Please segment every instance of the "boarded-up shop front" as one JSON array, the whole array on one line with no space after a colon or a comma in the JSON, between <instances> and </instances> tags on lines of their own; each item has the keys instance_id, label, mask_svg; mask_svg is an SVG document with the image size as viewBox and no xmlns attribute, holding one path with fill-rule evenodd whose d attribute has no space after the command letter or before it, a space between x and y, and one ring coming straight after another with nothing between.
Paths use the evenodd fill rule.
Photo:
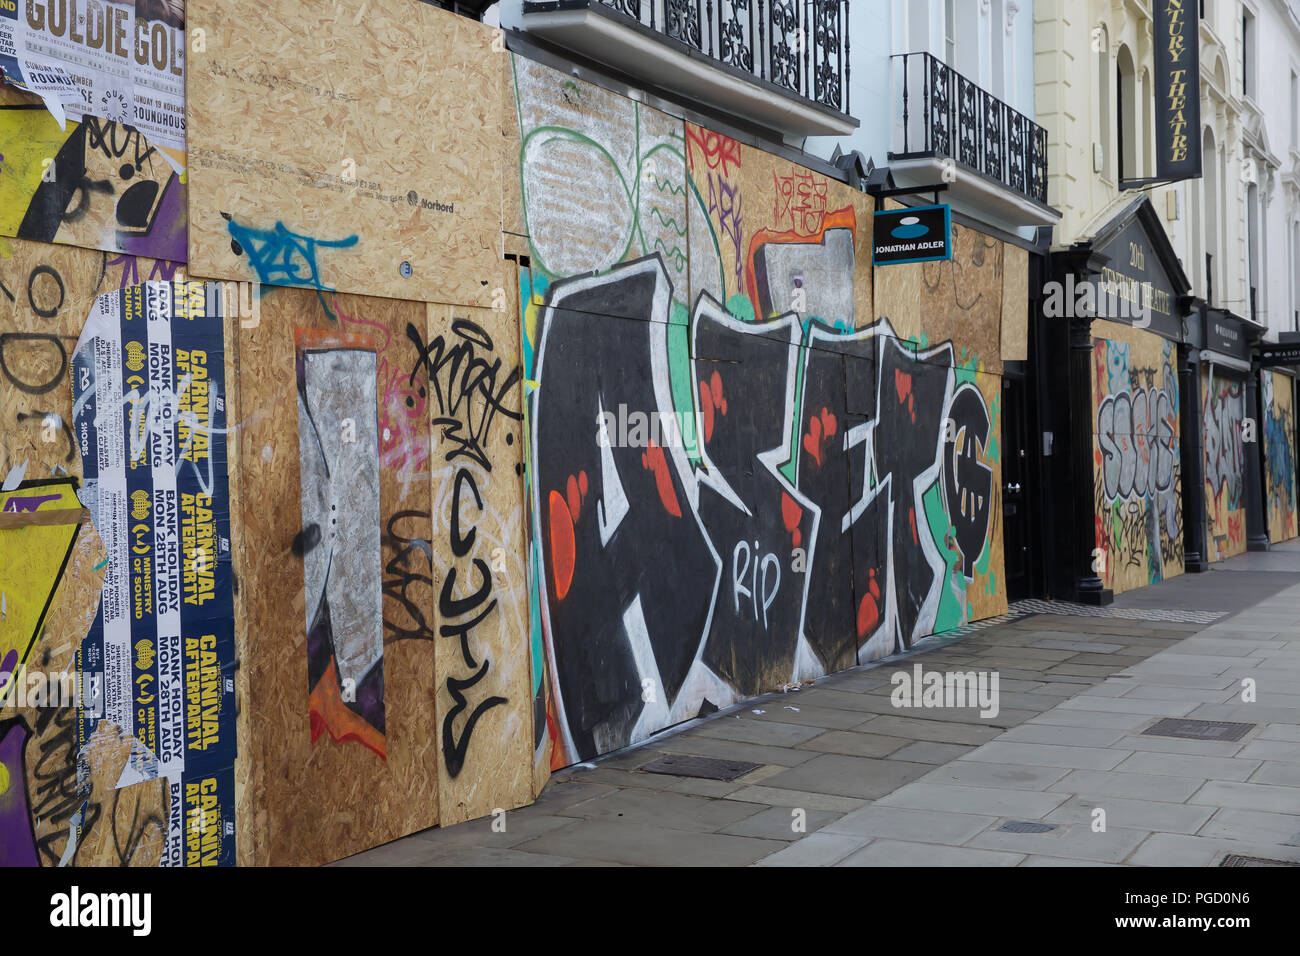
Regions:
<instances>
[{"instance_id":1,"label":"boarded-up shop front","mask_svg":"<svg viewBox=\"0 0 1300 956\"><path fill-rule=\"evenodd\" d=\"M0 405L21 423L0 437L0 476L25 465L12 520L0 525L0 553L31 555L20 611L10 590L0 663L108 675L106 713L8 708L0 716L5 850L16 862L313 864L336 859L430 826L485 816L533 801L553 770L617 749L712 709L905 649L922 637L1005 611L1001 497L1003 356L1024 357L1025 250L964 224L954 228L952 260L872 269L873 199L837 180L833 167L743 142L509 53L492 29L409 0L371 0L364 17L343 20L304 1L191 0L185 32L205 40L188 58L188 157L161 159L142 137L85 120L61 132L35 96L5 89L0 148L25 185L0 192L5 320L0 346ZM114 196L147 182L134 203L42 187L40 154L19 148L31 135L99 181L111 152ZM41 804L36 766L85 788L84 809L51 815Z\"/></svg>"}]
</instances>

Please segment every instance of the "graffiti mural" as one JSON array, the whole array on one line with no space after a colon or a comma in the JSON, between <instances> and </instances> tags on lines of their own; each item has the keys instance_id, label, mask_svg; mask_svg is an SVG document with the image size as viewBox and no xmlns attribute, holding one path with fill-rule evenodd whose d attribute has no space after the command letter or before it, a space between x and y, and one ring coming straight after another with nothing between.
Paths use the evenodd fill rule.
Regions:
<instances>
[{"instance_id":1,"label":"graffiti mural","mask_svg":"<svg viewBox=\"0 0 1300 956\"><path fill-rule=\"evenodd\" d=\"M967 230L957 247L964 278L938 271L874 315L870 200L824 176L691 123L646 139L647 113L636 104L598 91L607 100L598 120L581 118L583 152L600 143L602 165L622 170L609 205L584 184L588 168L559 168L525 144L520 163L533 268L520 270L525 369L535 676L556 768L623 746L675 723L753 695L905 649L919 638L1006 608L1000 585L1000 376L1001 244ZM522 141L569 149L573 137L546 129L539 117L564 115L571 130L584 97L566 77L516 63ZM656 191L655 222L686 222L685 261L637 232L636 196L648 144L673 161L667 189ZM550 246L558 224L566 229L582 262L565 262Z\"/></svg>"},{"instance_id":2,"label":"graffiti mural","mask_svg":"<svg viewBox=\"0 0 1300 956\"><path fill-rule=\"evenodd\" d=\"M69 120L63 130L35 95L0 84L0 217L0 235L52 243L62 243L175 261L186 261L187 208L185 187L174 161L158 149L135 127L88 114L79 123Z\"/></svg>"},{"instance_id":3,"label":"graffiti mural","mask_svg":"<svg viewBox=\"0 0 1300 956\"><path fill-rule=\"evenodd\" d=\"M1096 325L1107 337L1094 340L1094 483L1096 567L1107 588L1119 593L1183 573L1179 405L1176 344L1151 334L1107 322Z\"/></svg>"},{"instance_id":4,"label":"graffiti mural","mask_svg":"<svg viewBox=\"0 0 1300 956\"><path fill-rule=\"evenodd\" d=\"M1268 530L1270 540L1275 543L1297 536L1296 492L1296 457L1294 403L1294 381L1290 376L1277 372L1266 370L1261 375L1261 399L1264 410L1263 428Z\"/></svg>"},{"instance_id":5,"label":"graffiti mural","mask_svg":"<svg viewBox=\"0 0 1300 956\"><path fill-rule=\"evenodd\" d=\"M1245 417L1245 386L1241 379L1223 374L1220 369L1202 368L1203 417L1207 522L1207 548L1209 559L1216 561L1242 553L1246 550L1245 452L1243 440L1243 425Z\"/></svg>"},{"instance_id":6,"label":"graffiti mural","mask_svg":"<svg viewBox=\"0 0 1300 956\"><path fill-rule=\"evenodd\" d=\"M654 317L667 311L672 295L663 261L657 255L618 266L606 276L559 281L550 287L542 312L532 405L533 497L557 719L566 751L575 760L608 751L707 709L906 647L936 629L939 605L952 584L926 509L929 497L954 524L967 578L987 547L993 487L986 449L990 428L987 405L973 383L958 384L951 343L918 352L896 337L887 320L848 336L813 321L806 332L795 314L762 323L741 321L703 292L690 318L699 451L693 461L679 439L613 442L597 424L610 407L651 408L662 421L676 417L664 354L667 323ZM638 302L644 311L641 323L591 322L590 315ZM658 573L665 554L672 554L673 575Z\"/></svg>"},{"instance_id":7,"label":"graffiti mural","mask_svg":"<svg viewBox=\"0 0 1300 956\"><path fill-rule=\"evenodd\" d=\"M379 449L376 414L376 353L369 337L297 330L295 335L302 500L302 531L294 549L303 555L310 713L313 742L326 730L335 741L356 740L385 759L384 681L380 530Z\"/></svg>"}]
</instances>

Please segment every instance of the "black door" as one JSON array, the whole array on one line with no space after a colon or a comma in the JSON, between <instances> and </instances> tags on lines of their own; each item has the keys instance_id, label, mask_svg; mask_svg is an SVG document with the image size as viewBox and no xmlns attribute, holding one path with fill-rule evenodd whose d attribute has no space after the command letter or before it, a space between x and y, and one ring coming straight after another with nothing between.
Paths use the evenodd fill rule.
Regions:
<instances>
[{"instance_id":1,"label":"black door","mask_svg":"<svg viewBox=\"0 0 1300 956\"><path fill-rule=\"evenodd\" d=\"M1003 378L1002 407L1002 433L1004 453L1002 459L1002 494L1005 574L1007 598L1009 602L1036 596L1032 560L1029 497L1032 489L1025 487L1031 476L1030 450L1027 446L1028 431L1025 401L1026 390L1023 378L1007 376Z\"/></svg>"}]
</instances>

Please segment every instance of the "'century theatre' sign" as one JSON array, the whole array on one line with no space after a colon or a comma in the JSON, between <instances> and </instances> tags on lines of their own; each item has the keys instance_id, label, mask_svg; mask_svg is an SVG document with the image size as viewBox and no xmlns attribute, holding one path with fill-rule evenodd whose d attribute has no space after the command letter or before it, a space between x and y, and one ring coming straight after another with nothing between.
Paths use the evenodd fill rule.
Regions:
<instances>
[{"instance_id":1,"label":"'century theatre' sign","mask_svg":"<svg viewBox=\"0 0 1300 956\"><path fill-rule=\"evenodd\" d=\"M1202 172L1199 97L1199 16L1197 0L1153 0L1155 64L1156 134L1157 155L1155 175L1157 179L1176 180L1199 177Z\"/></svg>"}]
</instances>

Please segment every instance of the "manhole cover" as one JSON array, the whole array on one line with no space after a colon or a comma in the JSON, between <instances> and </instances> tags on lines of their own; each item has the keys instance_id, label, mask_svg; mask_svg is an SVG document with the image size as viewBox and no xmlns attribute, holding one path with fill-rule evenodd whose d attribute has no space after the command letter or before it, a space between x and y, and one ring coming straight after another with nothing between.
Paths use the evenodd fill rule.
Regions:
<instances>
[{"instance_id":1,"label":"manhole cover","mask_svg":"<svg viewBox=\"0 0 1300 956\"><path fill-rule=\"evenodd\" d=\"M1300 865L1292 862L1232 854L1225 857L1219 866L1224 867L1270 867L1275 866L1288 867Z\"/></svg>"},{"instance_id":2,"label":"manhole cover","mask_svg":"<svg viewBox=\"0 0 1300 956\"><path fill-rule=\"evenodd\" d=\"M1238 741L1256 725L1252 723L1228 722L1178 718L1164 718L1146 730L1141 735L1164 736L1198 740L1221 741Z\"/></svg>"},{"instance_id":3,"label":"manhole cover","mask_svg":"<svg viewBox=\"0 0 1300 956\"><path fill-rule=\"evenodd\" d=\"M1058 825L1026 821L1008 821L999 827L999 831L1018 833L1031 833L1035 834L1049 832L1057 829Z\"/></svg>"},{"instance_id":4,"label":"manhole cover","mask_svg":"<svg viewBox=\"0 0 1300 956\"><path fill-rule=\"evenodd\" d=\"M643 766L638 769L652 773L726 781L732 781L762 766L755 763L695 756L665 756Z\"/></svg>"}]
</instances>

